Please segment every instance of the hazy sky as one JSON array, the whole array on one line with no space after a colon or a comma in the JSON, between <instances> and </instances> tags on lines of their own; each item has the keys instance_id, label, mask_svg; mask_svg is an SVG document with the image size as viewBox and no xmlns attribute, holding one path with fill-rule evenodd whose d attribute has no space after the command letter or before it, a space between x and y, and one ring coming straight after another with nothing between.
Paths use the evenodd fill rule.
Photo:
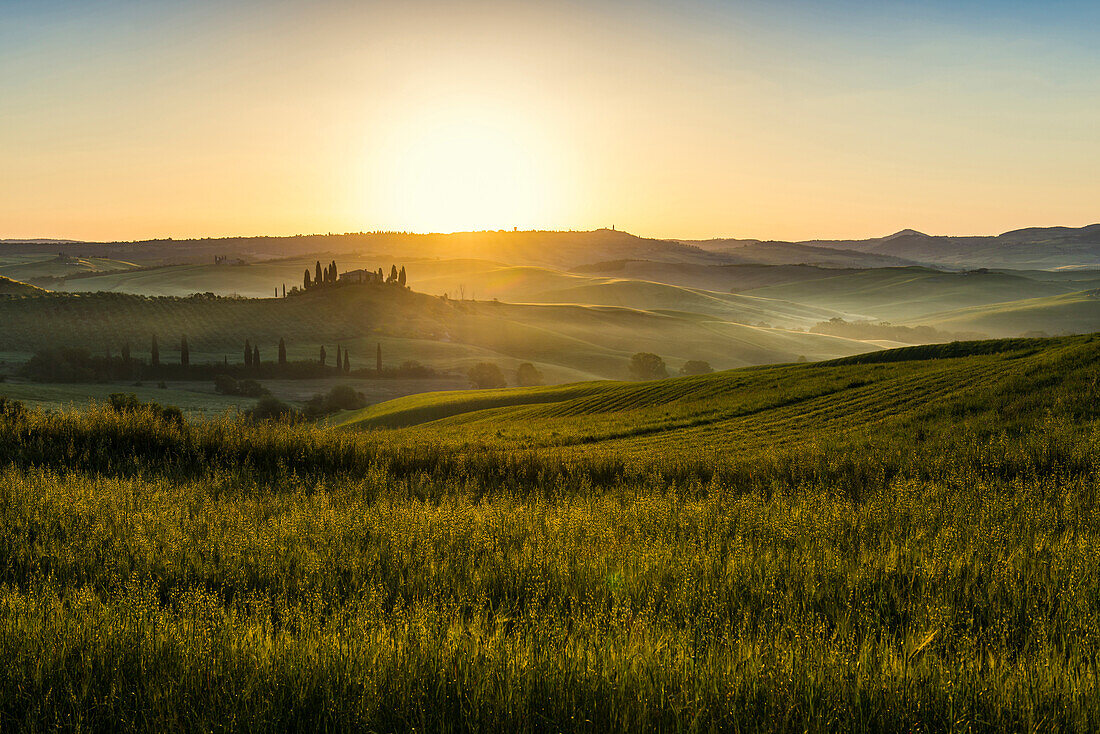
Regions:
<instances>
[{"instance_id":1,"label":"hazy sky","mask_svg":"<svg viewBox=\"0 0 1100 734\"><path fill-rule=\"evenodd\" d=\"M497 228L619 228L650 236L790 238L873 236L908 227L941 234L993 233L1029 225L1084 225L1100 218L1100 2L784 0L733 2L238 2L0 1L0 237L145 238L398 229L420 231Z\"/></svg>"}]
</instances>

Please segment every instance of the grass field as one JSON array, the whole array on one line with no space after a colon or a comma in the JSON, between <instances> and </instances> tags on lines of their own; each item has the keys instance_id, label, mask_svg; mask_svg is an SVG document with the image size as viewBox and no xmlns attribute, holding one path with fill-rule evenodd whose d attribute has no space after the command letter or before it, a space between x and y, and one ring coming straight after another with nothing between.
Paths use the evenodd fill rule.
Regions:
<instances>
[{"instance_id":1,"label":"grass field","mask_svg":"<svg viewBox=\"0 0 1100 734\"><path fill-rule=\"evenodd\" d=\"M819 364L764 367L649 383L612 383L414 396L341 417L342 430L215 420L179 426L144 413L27 413L0 405L0 655L0 724L5 730L42 729L469 731L1093 731L1100 725L1100 562L1098 337L1073 337L911 348Z\"/></svg>"}]
</instances>

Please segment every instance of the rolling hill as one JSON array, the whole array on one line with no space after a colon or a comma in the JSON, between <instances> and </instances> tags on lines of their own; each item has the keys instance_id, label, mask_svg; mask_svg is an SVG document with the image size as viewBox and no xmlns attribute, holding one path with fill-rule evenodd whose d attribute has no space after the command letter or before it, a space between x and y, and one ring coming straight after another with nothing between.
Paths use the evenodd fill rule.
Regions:
<instances>
[{"instance_id":1,"label":"rolling hill","mask_svg":"<svg viewBox=\"0 0 1100 734\"><path fill-rule=\"evenodd\" d=\"M1059 395L1098 395L1091 366L1100 355L1100 335L1061 338L966 342L883 351L829 362L738 369L716 374L639 383L604 382L536 388L430 393L401 398L337 416L330 423L345 430L390 429L385 440L395 445L430 442L458 447L493 446L496 451L537 451L559 456L610 456L641 461L657 456L719 464L741 454L758 454L817 441L874 440L892 435L917 436L923 425L949 419L1003 429L1006 414L1037 419L1052 399L1048 394L1055 384ZM1079 406L1092 417L1100 415L1094 401Z\"/></svg>"},{"instance_id":2,"label":"rolling hill","mask_svg":"<svg viewBox=\"0 0 1100 734\"><path fill-rule=\"evenodd\" d=\"M901 321L918 319L933 313L974 306L982 306L1028 298L1047 297L1079 290L1075 284L1036 280L1011 273L986 271L947 272L919 267L844 271L833 277L764 287L750 290L744 294L779 299L787 299L860 315L865 319Z\"/></svg>"},{"instance_id":3,"label":"rolling hill","mask_svg":"<svg viewBox=\"0 0 1100 734\"><path fill-rule=\"evenodd\" d=\"M803 244L830 249L843 249L902 258L923 263L959 268L1012 268L1016 269L1095 268L1100 264L1100 223L1078 228L1062 227L1040 227L1015 230L996 236L960 237L932 236L909 229L882 238L850 241L816 241Z\"/></svg>"},{"instance_id":4,"label":"rolling hill","mask_svg":"<svg viewBox=\"0 0 1100 734\"><path fill-rule=\"evenodd\" d=\"M414 359L444 370L464 370L477 361L498 361L509 371L525 360L535 363L551 381L622 377L632 353L651 350L663 356L675 370L687 359L707 359L717 368L807 359L825 359L878 349L875 344L836 337L731 323L707 314L651 311L621 307L556 304L515 304L453 301L393 287L349 286L275 299L149 297L121 294L45 294L39 297L0 298L0 340L7 358L20 359L40 350L60 345L117 352L128 342L136 355L145 358L152 334L157 334L168 362L181 334L188 336L193 361L236 361L246 339L261 349L261 359L271 360L278 340L285 337L290 359L313 359L321 345L350 347L354 366L366 366L380 342L388 365Z\"/></svg>"}]
</instances>

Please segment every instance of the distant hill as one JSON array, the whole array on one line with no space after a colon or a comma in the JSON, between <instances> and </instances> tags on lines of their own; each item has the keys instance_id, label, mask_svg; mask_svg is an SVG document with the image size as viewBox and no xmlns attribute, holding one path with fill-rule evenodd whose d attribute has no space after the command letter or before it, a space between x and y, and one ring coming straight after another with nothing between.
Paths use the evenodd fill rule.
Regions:
<instances>
[{"instance_id":1,"label":"distant hill","mask_svg":"<svg viewBox=\"0 0 1100 734\"><path fill-rule=\"evenodd\" d=\"M568 268L583 264L631 257L670 262L721 263L730 261L721 255L696 246L675 241L640 237L621 231L601 229L592 231L494 231L445 234L357 233L284 237L236 237L205 239L96 243L11 244L0 249L0 254L63 253L68 256L107 258L142 264L204 264L219 256L256 260L295 257L316 253L355 253L390 257L403 260L411 258L486 259L515 264Z\"/></svg>"},{"instance_id":2,"label":"distant hill","mask_svg":"<svg viewBox=\"0 0 1100 734\"><path fill-rule=\"evenodd\" d=\"M1100 223L1079 228L1057 227L1019 229L995 236L960 237L932 236L912 230L903 230L886 237L864 240L816 241L801 243L826 250L843 249L872 254L898 257L929 264L952 267L1002 267L1043 269L1100 267Z\"/></svg>"},{"instance_id":3,"label":"distant hill","mask_svg":"<svg viewBox=\"0 0 1100 734\"><path fill-rule=\"evenodd\" d=\"M867 268L911 265L917 263L904 257L867 251L790 242L727 239L692 241L686 240L682 242L722 256L727 264L811 265L823 267L852 268Z\"/></svg>"},{"instance_id":4,"label":"distant hill","mask_svg":"<svg viewBox=\"0 0 1100 734\"><path fill-rule=\"evenodd\" d=\"M991 268L1042 269L1100 267L1100 223L1080 228L1054 227L1019 229L996 236L932 236L907 228L885 237L857 240L815 240L795 242L724 238L707 240L655 239L607 229L588 231L492 231L443 234L377 233L239 237L94 243L59 240L0 240L0 255L50 254L86 258L105 258L139 264L204 263L219 255L250 260L296 257L317 253L355 253L396 258L486 259L513 265L530 265L562 269L616 260L647 260L672 263L720 264L801 264L843 268L889 267L919 264L950 268Z\"/></svg>"},{"instance_id":5,"label":"distant hill","mask_svg":"<svg viewBox=\"0 0 1100 734\"><path fill-rule=\"evenodd\" d=\"M921 267L905 267L840 272L834 277L765 287L747 291L746 295L795 301L877 320L904 321L948 310L1008 302L1020 299L1052 296L1079 290L1077 284L1035 280L1011 273L980 270L959 272L947 272Z\"/></svg>"}]
</instances>

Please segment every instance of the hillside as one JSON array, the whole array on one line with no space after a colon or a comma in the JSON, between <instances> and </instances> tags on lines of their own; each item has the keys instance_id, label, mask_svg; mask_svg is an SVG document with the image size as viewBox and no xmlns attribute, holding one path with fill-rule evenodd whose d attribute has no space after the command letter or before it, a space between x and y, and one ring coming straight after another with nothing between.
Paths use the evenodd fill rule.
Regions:
<instances>
[{"instance_id":1,"label":"hillside","mask_svg":"<svg viewBox=\"0 0 1100 734\"><path fill-rule=\"evenodd\" d=\"M777 299L791 299L825 308L856 314L868 319L898 321L918 319L933 313L1031 298L1052 296L1079 290L1074 284L1031 279L1009 272L972 271L948 272L918 267L904 268L886 268L840 273L833 277L765 287L749 290L744 294Z\"/></svg>"},{"instance_id":2,"label":"hillside","mask_svg":"<svg viewBox=\"0 0 1100 734\"><path fill-rule=\"evenodd\" d=\"M709 375L640 383L606 382L541 388L434 393L409 396L338 416L331 423L346 430L390 428L386 440L396 445L432 442L455 446L492 445L494 451L531 450L563 455L604 456L643 461L658 454L684 462L722 463L736 456L795 447L813 441L884 440L890 436L910 436L949 416L977 424L987 421L991 430L1008 430L1005 414L1035 420L1052 402L1052 385L1065 400L1079 388L1083 395L1098 395L1090 367L1100 355L1100 335L1061 338L968 342L884 351L838 361L742 369ZM1096 404L1086 399L1078 408L1094 417L1100 414Z\"/></svg>"},{"instance_id":3,"label":"hillside","mask_svg":"<svg viewBox=\"0 0 1100 734\"><path fill-rule=\"evenodd\" d=\"M216 255L249 261L300 257L317 253L359 254L404 260L411 258L488 259L520 265L567 268L588 263L632 257L671 262L719 263L727 261L720 255L682 242L641 237L620 231L600 229L592 231L490 231L443 234L379 233L356 233L283 237L233 237L192 240L157 240L133 242L28 243L4 245L2 252L8 256L57 255L85 258L112 258L140 264L201 264L213 261Z\"/></svg>"},{"instance_id":4,"label":"hillside","mask_svg":"<svg viewBox=\"0 0 1100 734\"><path fill-rule=\"evenodd\" d=\"M314 359L323 343L333 353L337 344L350 349L355 368L372 365L376 346L381 343L386 363L392 366L414 359L440 370L465 370L478 361L497 361L509 372L526 360L535 363L551 381L623 377L631 354L650 350L663 356L673 370L689 359L703 359L720 368L794 360L798 358L825 359L878 349L877 345L842 338L731 323L705 314L598 306L454 301L391 287L349 286L288 297L263 299L146 297L121 294L48 294L38 298L0 298L0 339L6 359L25 359L33 352L60 345L117 353L128 341L135 357L147 359L151 336L158 335L166 362L173 359L180 334L188 335L193 362L236 361L246 339L261 349L261 359L271 360L279 338L285 338L290 359Z\"/></svg>"},{"instance_id":5,"label":"hillside","mask_svg":"<svg viewBox=\"0 0 1100 734\"><path fill-rule=\"evenodd\" d=\"M147 730L290 729L346 731L1093 731L1100 722L1095 673L1100 644L1098 450L1100 337L951 344L876 353L831 363L762 367L693 378L413 396L342 416L343 430L222 418L187 423L147 408L47 413L0 401L0 548L5 549L0 717L46 731L77 720L89 731L113 731L119 721L140 721Z\"/></svg>"},{"instance_id":6,"label":"hillside","mask_svg":"<svg viewBox=\"0 0 1100 734\"><path fill-rule=\"evenodd\" d=\"M1028 332L1044 332L1049 335L1100 330L1100 291L1090 290L1073 292L1055 296L1028 299L960 309L927 315L914 322L949 330L973 330L993 336L1014 336Z\"/></svg>"},{"instance_id":7,"label":"hillside","mask_svg":"<svg viewBox=\"0 0 1100 734\"><path fill-rule=\"evenodd\" d=\"M1020 229L995 236L960 237L932 236L912 230L903 230L887 237L852 241L816 241L803 244L832 249L839 248L901 258L919 262L962 268L988 268L1049 269L1065 267L1094 268L1100 265L1100 223L1079 228L1056 227Z\"/></svg>"},{"instance_id":8,"label":"hillside","mask_svg":"<svg viewBox=\"0 0 1100 734\"><path fill-rule=\"evenodd\" d=\"M44 289L6 277L0 276L0 295L9 296L27 296L47 293Z\"/></svg>"}]
</instances>

